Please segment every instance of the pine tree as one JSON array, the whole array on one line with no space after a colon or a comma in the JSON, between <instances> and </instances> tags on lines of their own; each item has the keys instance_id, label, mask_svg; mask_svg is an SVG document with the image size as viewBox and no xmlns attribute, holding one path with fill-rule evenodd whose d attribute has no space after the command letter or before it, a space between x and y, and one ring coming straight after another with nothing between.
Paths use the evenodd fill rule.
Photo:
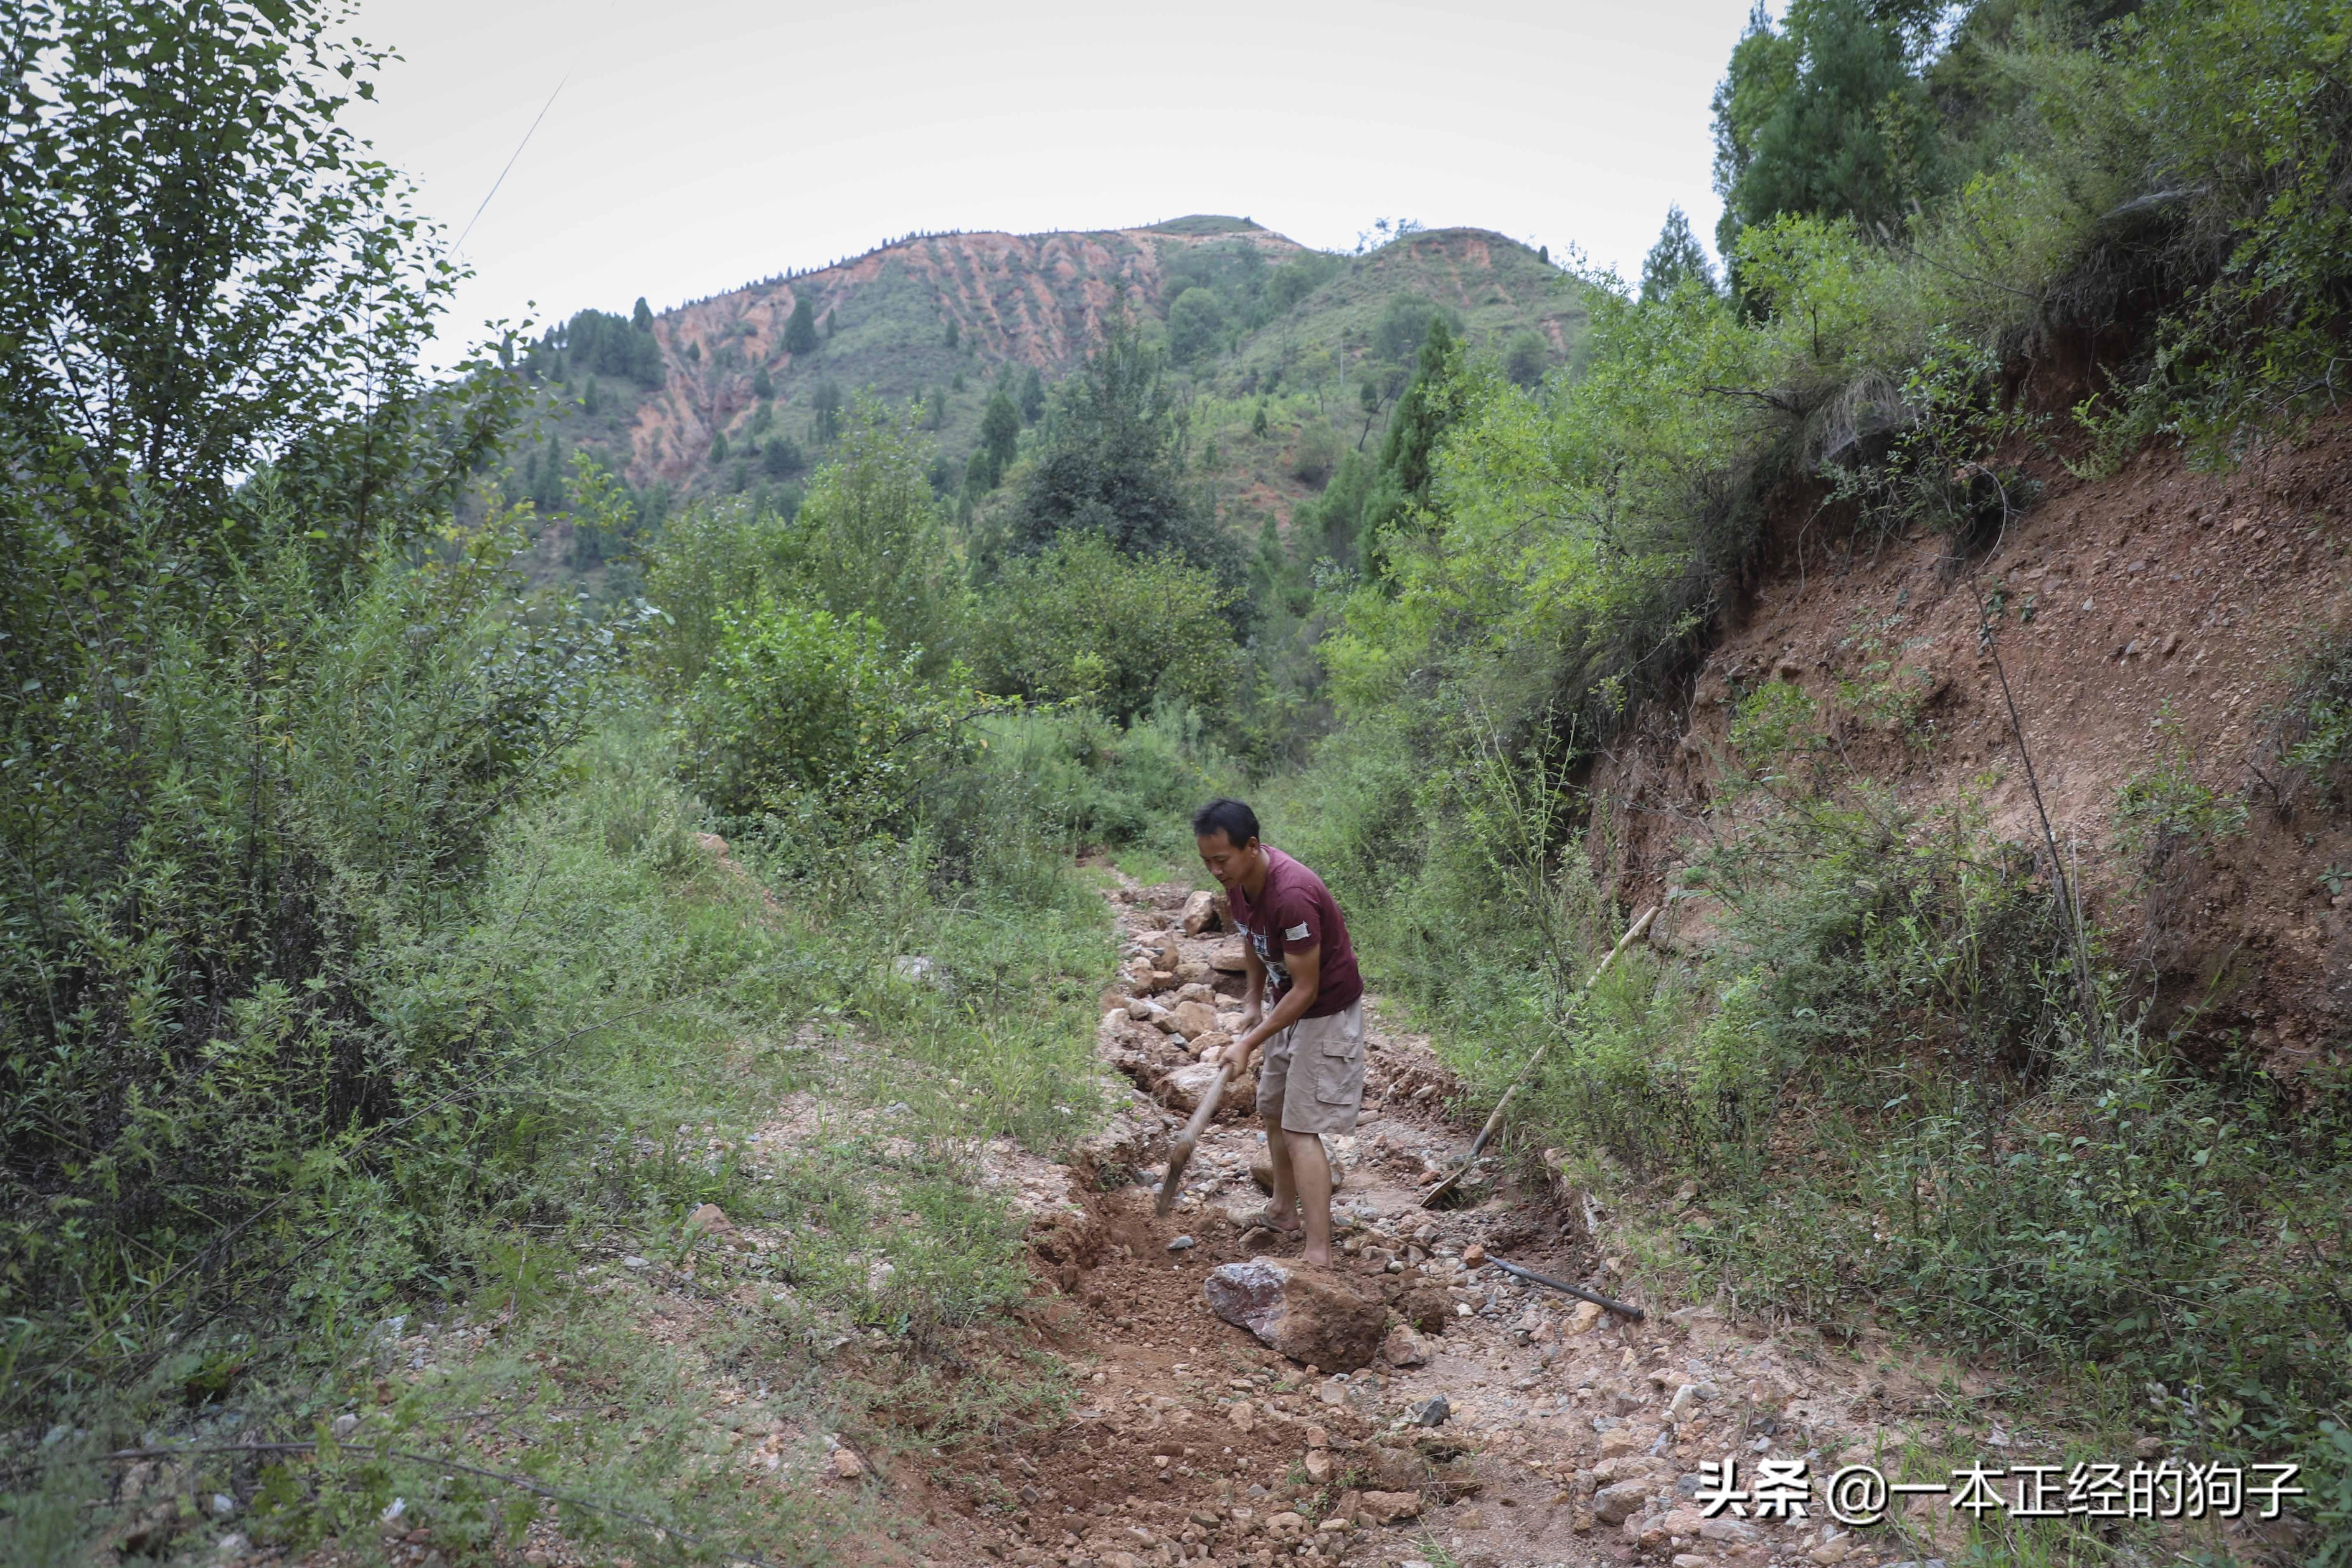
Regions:
<instances>
[{"instance_id":1,"label":"pine tree","mask_svg":"<svg viewBox=\"0 0 2352 1568\"><path fill-rule=\"evenodd\" d=\"M1000 473L1012 463L1016 453L1020 423L1018 413L1011 398L1002 389L992 394L984 409L981 426L982 449L987 453L995 469Z\"/></svg>"},{"instance_id":2,"label":"pine tree","mask_svg":"<svg viewBox=\"0 0 2352 1568\"><path fill-rule=\"evenodd\" d=\"M729 445L725 432L721 430L714 434L709 456L709 461L714 468L722 465L728 457Z\"/></svg>"},{"instance_id":3,"label":"pine tree","mask_svg":"<svg viewBox=\"0 0 2352 1568\"><path fill-rule=\"evenodd\" d=\"M769 368L763 363L756 370L751 382L751 389L755 397L764 400L773 397L773 384Z\"/></svg>"},{"instance_id":4,"label":"pine tree","mask_svg":"<svg viewBox=\"0 0 2352 1568\"><path fill-rule=\"evenodd\" d=\"M636 331L651 334L654 328L654 318L645 297L639 297L635 301L633 312L632 324Z\"/></svg>"},{"instance_id":5,"label":"pine tree","mask_svg":"<svg viewBox=\"0 0 2352 1568\"><path fill-rule=\"evenodd\" d=\"M814 311L806 295L797 298L783 335L783 346L789 353L797 356L814 353L819 345Z\"/></svg>"},{"instance_id":6,"label":"pine tree","mask_svg":"<svg viewBox=\"0 0 2352 1568\"><path fill-rule=\"evenodd\" d=\"M1696 239L1680 205L1671 205L1658 239L1643 259L1640 297L1646 302L1661 299L1672 293L1685 279L1696 279L1711 292L1717 287L1711 265Z\"/></svg>"},{"instance_id":7,"label":"pine tree","mask_svg":"<svg viewBox=\"0 0 2352 1568\"><path fill-rule=\"evenodd\" d=\"M1024 424L1034 425L1043 415L1045 405L1045 396L1041 373L1034 365L1028 368L1022 383L1018 402L1020 414Z\"/></svg>"},{"instance_id":8,"label":"pine tree","mask_svg":"<svg viewBox=\"0 0 2352 1568\"><path fill-rule=\"evenodd\" d=\"M945 346L951 350L959 347L960 338L959 323L951 317L946 323L944 337Z\"/></svg>"}]
</instances>

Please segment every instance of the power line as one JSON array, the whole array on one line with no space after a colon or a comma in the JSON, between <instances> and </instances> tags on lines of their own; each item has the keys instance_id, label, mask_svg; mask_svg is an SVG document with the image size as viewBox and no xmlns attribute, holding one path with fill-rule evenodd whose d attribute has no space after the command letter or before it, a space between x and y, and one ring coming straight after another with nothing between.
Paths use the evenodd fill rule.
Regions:
<instances>
[{"instance_id":1,"label":"power line","mask_svg":"<svg viewBox=\"0 0 2352 1568\"><path fill-rule=\"evenodd\" d=\"M568 71L559 83L522 139L465 228L453 248L461 248L467 236L502 184L504 179L520 156L568 79Z\"/></svg>"}]
</instances>

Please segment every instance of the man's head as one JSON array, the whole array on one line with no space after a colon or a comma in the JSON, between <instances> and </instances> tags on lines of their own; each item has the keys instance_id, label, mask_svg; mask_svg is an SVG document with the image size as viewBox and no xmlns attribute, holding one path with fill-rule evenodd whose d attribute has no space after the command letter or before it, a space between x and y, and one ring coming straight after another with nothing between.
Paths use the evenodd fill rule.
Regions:
<instances>
[{"instance_id":1,"label":"man's head","mask_svg":"<svg viewBox=\"0 0 2352 1568\"><path fill-rule=\"evenodd\" d=\"M1259 823L1253 810L1245 803L1228 798L1214 799L1195 813L1192 821L1198 848L1206 869L1228 890L1244 884L1259 856Z\"/></svg>"}]
</instances>

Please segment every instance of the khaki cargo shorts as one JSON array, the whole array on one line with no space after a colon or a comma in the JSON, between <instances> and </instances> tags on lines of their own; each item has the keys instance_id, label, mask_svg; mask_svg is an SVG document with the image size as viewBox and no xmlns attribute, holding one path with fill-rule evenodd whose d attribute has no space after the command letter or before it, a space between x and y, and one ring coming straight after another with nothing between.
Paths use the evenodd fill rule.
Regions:
<instances>
[{"instance_id":1,"label":"khaki cargo shorts","mask_svg":"<svg viewBox=\"0 0 2352 1568\"><path fill-rule=\"evenodd\" d=\"M1338 1134L1351 1131L1357 1123L1362 1096L1365 1064L1365 1039L1361 999L1335 1015L1302 1019L1265 1042L1257 1090L1257 1111L1261 1118L1279 1117L1279 1125L1288 1131Z\"/></svg>"}]
</instances>

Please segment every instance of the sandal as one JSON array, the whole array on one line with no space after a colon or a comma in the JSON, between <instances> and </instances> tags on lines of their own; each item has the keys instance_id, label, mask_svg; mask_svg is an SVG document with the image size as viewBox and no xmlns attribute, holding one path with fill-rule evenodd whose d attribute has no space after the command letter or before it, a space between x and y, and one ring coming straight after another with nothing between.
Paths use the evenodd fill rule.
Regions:
<instances>
[{"instance_id":1,"label":"sandal","mask_svg":"<svg viewBox=\"0 0 2352 1568\"><path fill-rule=\"evenodd\" d=\"M1244 1232L1251 1228L1265 1227L1283 1236L1294 1237L1303 1233L1303 1223L1296 1216L1296 1205L1284 1218L1276 1218L1275 1204L1269 1201L1249 1215L1241 1228Z\"/></svg>"}]
</instances>

